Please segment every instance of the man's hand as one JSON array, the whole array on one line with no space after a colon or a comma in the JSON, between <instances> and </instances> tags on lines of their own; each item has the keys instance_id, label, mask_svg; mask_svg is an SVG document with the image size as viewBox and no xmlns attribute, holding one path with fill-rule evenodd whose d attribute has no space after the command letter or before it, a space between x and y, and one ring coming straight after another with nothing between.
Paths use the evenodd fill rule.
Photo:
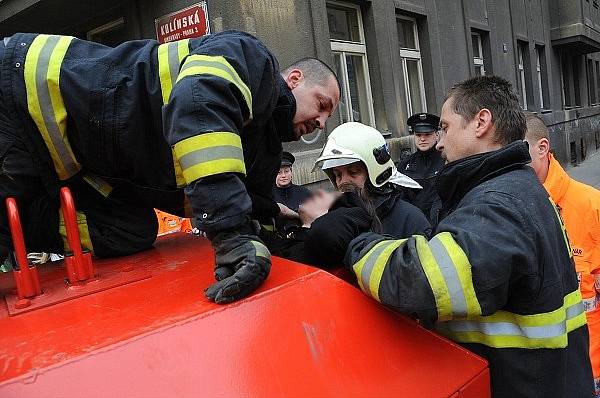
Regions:
<instances>
[{"instance_id":1,"label":"man's hand","mask_svg":"<svg viewBox=\"0 0 600 398\"><path fill-rule=\"evenodd\" d=\"M277 202L278 207L279 205L280 211L280 216L287 218L299 218L299 214L295 212L285 205L281 203Z\"/></svg>"},{"instance_id":2,"label":"man's hand","mask_svg":"<svg viewBox=\"0 0 600 398\"><path fill-rule=\"evenodd\" d=\"M212 242L216 257L215 272L216 283L210 286L205 290L205 294L208 299L219 304L225 304L243 298L251 293L265 280L269 273L271 265L270 255L269 251L259 238L253 235L245 235L237 233L225 232L215 236Z\"/></svg>"}]
</instances>

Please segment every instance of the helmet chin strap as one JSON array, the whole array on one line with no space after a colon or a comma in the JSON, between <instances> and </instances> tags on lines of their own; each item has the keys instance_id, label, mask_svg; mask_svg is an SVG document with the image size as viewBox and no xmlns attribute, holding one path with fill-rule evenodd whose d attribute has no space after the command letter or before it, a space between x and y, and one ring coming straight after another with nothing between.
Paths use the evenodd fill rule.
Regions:
<instances>
[{"instance_id":1,"label":"helmet chin strap","mask_svg":"<svg viewBox=\"0 0 600 398\"><path fill-rule=\"evenodd\" d=\"M321 134L322 134L323 130L318 130L317 134L316 135L313 139L309 140L305 139L305 137L303 136L301 136L301 141L305 144L309 145L314 143L319 139Z\"/></svg>"}]
</instances>

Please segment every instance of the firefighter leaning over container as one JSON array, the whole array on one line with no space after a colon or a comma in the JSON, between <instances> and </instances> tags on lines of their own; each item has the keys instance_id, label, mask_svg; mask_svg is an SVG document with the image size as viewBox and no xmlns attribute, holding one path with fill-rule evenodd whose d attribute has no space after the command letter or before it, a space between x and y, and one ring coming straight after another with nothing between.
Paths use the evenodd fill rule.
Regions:
<instances>
[{"instance_id":1,"label":"firefighter leaning over container","mask_svg":"<svg viewBox=\"0 0 600 398\"><path fill-rule=\"evenodd\" d=\"M568 175L550 152L550 144L548 131L543 121L533 113L526 114L527 128L526 139L529 144L529 150L532 160L531 164L540 180L557 206L565 225L572 251L587 319L590 338L590 357L594 378L595 396L600 398L600 310L598 302L598 290L600 286L600 191L590 186L572 179Z\"/></svg>"},{"instance_id":2,"label":"firefighter leaning over container","mask_svg":"<svg viewBox=\"0 0 600 398\"><path fill-rule=\"evenodd\" d=\"M216 254L215 278L219 281L206 290L207 297L219 303L228 302L249 294L267 277L270 267L270 254L251 227L250 212L279 212L275 201L262 200L265 192L270 192L279 166L283 141L295 140L317 128L322 128L339 101L339 87L335 75L326 65L315 59L301 60L280 74L277 60L264 45L251 35L230 31L204 37L160 45L151 39L128 42L114 48L65 36L18 33L1 42L0 156L3 166L0 182L1 199L15 195L21 210L28 248L32 251L62 252L64 248L59 231L58 191L60 186L70 186L77 204L80 231L85 246L99 256L125 255L151 247L156 235L157 223L153 208L182 215L184 187L199 226L211 240ZM0 248L5 254L10 242L5 215L3 210L0 220ZM255 209L251 200L254 195L268 205Z\"/></svg>"},{"instance_id":3,"label":"firefighter leaning over container","mask_svg":"<svg viewBox=\"0 0 600 398\"><path fill-rule=\"evenodd\" d=\"M439 147L448 162L438 174L437 188L443 204L440 221L431 240L418 235L398 240L372 233L363 234L351 242L344 262L352 268L363 291L382 303L398 311L412 315L489 361L492 393L495 398L536 397L593 397L593 383L588 352L588 333L583 305L565 231L555 206L529 166L530 158L526 144L522 141L526 130L525 118L509 82L497 77L482 75L458 84L451 89L442 109Z\"/></svg>"}]
</instances>

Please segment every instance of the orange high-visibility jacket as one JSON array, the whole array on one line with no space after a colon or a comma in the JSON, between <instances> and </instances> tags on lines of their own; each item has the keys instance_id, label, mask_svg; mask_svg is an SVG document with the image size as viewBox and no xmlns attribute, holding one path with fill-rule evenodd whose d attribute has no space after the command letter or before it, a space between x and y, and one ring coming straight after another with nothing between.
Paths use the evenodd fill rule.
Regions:
<instances>
[{"instance_id":1,"label":"orange high-visibility jacket","mask_svg":"<svg viewBox=\"0 0 600 398\"><path fill-rule=\"evenodd\" d=\"M559 208L566 228L572 250L586 312L590 337L590 356L592 365L597 397L600 393L600 296L595 285L595 278L600 276L600 191L590 186L572 179L564 170L556 159L550 154L550 163L547 177L543 185Z\"/></svg>"}]
</instances>

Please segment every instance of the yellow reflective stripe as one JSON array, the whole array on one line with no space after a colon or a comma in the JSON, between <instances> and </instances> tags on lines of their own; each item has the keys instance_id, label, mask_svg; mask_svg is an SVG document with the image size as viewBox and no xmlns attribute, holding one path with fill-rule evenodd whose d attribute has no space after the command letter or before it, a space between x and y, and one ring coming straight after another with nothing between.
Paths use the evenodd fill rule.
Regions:
<instances>
[{"instance_id":1,"label":"yellow reflective stripe","mask_svg":"<svg viewBox=\"0 0 600 398\"><path fill-rule=\"evenodd\" d=\"M230 172L246 174L241 138L237 134L229 132L212 132L197 135L183 140L174 145L174 149L177 161L181 165L184 178L188 184L200 178L212 175Z\"/></svg>"},{"instance_id":2,"label":"yellow reflective stripe","mask_svg":"<svg viewBox=\"0 0 600 398\"><path fill-rule=\"evenodd\" d=\"M456 342L463 343L476 343L495 348L518 348L537 349L544 348L551 349L562 348L567 347L568 339L566 334L554 337L540 338L536 339L518 335L491 335L480 332L455 332L445 333L443 329L438 329L439 332Z\"/></svg>"},{"instance_id":3,"label":"yellow reflective stripe","mask_svg":"<svg viewBox=\"0 0 600 398\"><path fill-rule=\"evenodd\" d=\"M189 53L189 39L180 40L180 41L161 44L158 48L159 79L160 81L163 104L167 103L178 75L180 66L182 61ZM176 180L176 184L178 188L184 187L186 184L182 169L173 150L172 157L173 155L174 172Z\"/></svg>"},{"instance_id":4,"label":"yellow reflective stripe","mask_svg":"<svg viewBox=\"0 0 600 398\"><path fill-rule=\"evenodd\" d=\"M244 98L249 114L249 119L252 119L252 95L250 90L230 63L222 56L213 56L193 54L186 59L177 78L177 82L186 77L196 75L205 74L219 77L231 83L236 86Z\"/></svg>"},{"instance_id":5,"label":"yellow reflective stripe","mask_svg":"<svg viewBox=\"0 0 600 398\"><path fill-rule=\"evenodd\" d=\"M262 257L268 259L272 258L268 249L265 245L260 242L252 240L253 241L250 241L255 248L256 254L256 256Z\"/></svg>"},{"instance_id":6,"label":"yellow reflective stripe","mask_svg":"<svg viewBox=\"0 0 600 398\"><path fill-rule=\"evenodd\" d=\"M33 41L26 56L24 68L24 78L26 87L28 108L30 114L42 136L48 149L56 171L61 180L67 179L77 173L81 168L72 151L66 135L67 121L67 113L60 90L60 71L62 63L73 37L50 35L38 35Z\"/></svg>"},{"instance_id":7,"label":"yellow reflective stripe","mask_svg":"<svg viewBox=\"0 0 600 398\"><path fill-rule=\"evenodd\" d=\"M164 105L168 102L173 87L177 79L179 72L181 63L185 57L189 54L189 39L184 39L184 40L162 44L158 48L158 55L159 77L163 102Z\"/></svg>"},{"instance_id":8,"label":"yellow reflective stripe","mask_svg":"<svg viewBox=\"0 0 600 398\"><path fill-rule=\"evenodd\" d=\"M99 177L89 174L87 174L82 177L86 182L101 194L105 197L109 196L113 189L108 183Z\"/></svg>"},{"instance_id":9,"label":"yellow reflective stripe","mask_svg":"<svg viewBox=\"0 0 600 398\"><path fill-rule=\"evenodd\" d=\"M460 287L461 291L456 293L462 296L466 305L466 313L459 314L454 310L453 316L478 316L482 314L481 308L474 289L471 269L471 265L466 255L461 247L457 243L449 232L443 232L435 236L444 246L458 277L457 283Z\"/></svg>"},{"instance_id":10,"label":"yellow reflective stripe","mask_svg":"<svg viewBox=\"0 0 600 398\"><path fill-rule=\"evenodd\" d=\"M555 212L557 218L561 227L565 244L568 250L570 258L574 257L573 256L572 251L568 238L566 228L558 211L557 205L555 203L550 196L548 199L550 202Z\"/></svg>"},{"instance_id":11,"label":"yellow reflective stripe","mask_svg":"<svg viewBox=\"0 0 600 398\"><path fill-rule=\"evenodd\" d=\"M452 302L450 294L443 275L432 252L426 239L421 236L415 236L418 255L420 262L433 293L436 304L438 316L438 321L448 320L452 318Z\"/></svg>"},{"instance_id":12,"label":"yellow reflective stripe","mask_svg":"<svg viewBox=\"0 0 600 398\"><path fill-rule=\"evenodd\" d=\"M391 241L387 240L379 242L375 245L357 262L353 266L353 270L356 276L357 276L357 280L362 291L370 295L371 291L367 283L363 281L362 275L366 264L370 261L374 263L378 256L385 246L390 244Z\"/></svg>"},{"instance_id":13,"label":"yellow reflective stripe","mask_svg":"<svg viewBox=\"0 0 600 398\"><path fill-rule=\"evenodd\" d=\"M173 147L172 149L172 154L174 167L174 171L175 175L177 188L182 188L186 186L186 181L184 177L182 168L178 161Z\"/></svg>"},{"instance_id":14,"label":"yellow reflective stripe","mask_svg":"<svg viewBox=\"0 0 600 398\"><path fill-rule=\"evenodd\" d=\"M383 274L391 256L394 250L395 250L402 244L407 240L405 239L395 241L387 246L378 257L376 261L371 274L369 277L369 288L372 297L376 299L377 301L381 301L379 297L379 288Z\"/></svg>"},{"instance_id":15,"label":"yellow reflective stripe","mask_svg":"<svg viewBox=\"0 0 600 398\"><path fill-rule=\"evenodd\" d=\"M505 311L499 311L489 316L472 317L467 320L454 320L438 323L436 327L440 332L455 341L463 343L478 343L497 348L564 348L568 342L568 333L586 324L584 309L579 289L565 296L562 306L555 310L546 313L527 315L520 315Z\"/></svg>"},{"instance_id":16,"label":"yellow reflective stripe","mask_svg":"<svg viewBox=\"0 0 600 398\"><path fill-rule=\"evenodd\" d=\"M86 217L84 213L76 211L77 224L80 236L81 245L83 249L87 249L93 252L93 247L90 235ZM61 209L59 209L59 232L63 240L63 244L65 251L72 251L68 243L65 224L63 214Z\"/></svg>"},{"instance_id":17,"label":"yellow reflective stripe","mask_svg":"<svg viewBox=\"0 0 600 398\"><path fill-rule=\"evenodd\" d=\"M354 273L355 272L361 288L366 294L374 298L378 301L381 301L379 295L379 289L384 271L394 250L406 241L406 238L401 240L388 240L377 243L362 259L353 266Z\"/></svg>"}]
</instances>

